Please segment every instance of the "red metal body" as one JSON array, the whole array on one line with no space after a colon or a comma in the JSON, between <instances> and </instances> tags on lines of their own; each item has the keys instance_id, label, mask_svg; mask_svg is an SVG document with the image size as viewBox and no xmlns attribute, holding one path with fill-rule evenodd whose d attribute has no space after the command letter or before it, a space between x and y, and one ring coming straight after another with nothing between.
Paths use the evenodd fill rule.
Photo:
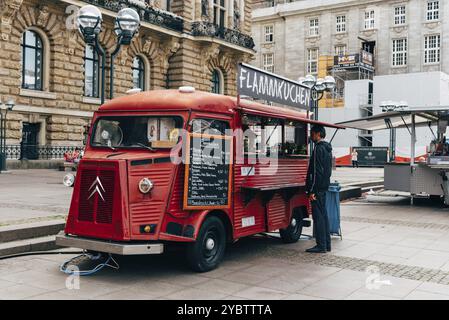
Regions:
<instances>
[{"instance_id":1,"label":"red metal body","mask_svg":"<svg viewBox=\"0 0 449 320\"><path fill-rule=\"evenodd\" d=\"M170 150L160 150L154 153L144 149L121 149L115 152L107 148L94 147L88 144L83 158L80 162L65 233L83 237L127 242L136 241L164 241L187 242L195 241L203 221L210 214L217 215L223 220L228 229L230 241L257 233L286 228L289 224L293 209L302 208L305 213L309 212L309 205L304 188L309 157L295 158L281 158L275 175L259 175L264 164L255 163L255 174L251 176L242 176L241 167L246 164L233 164L232 191L231 208L224 210L183 210L184 177L185 169L184 164L175 164L170 161ZM307 114L293 110L268 106L243 100L237 103L237 99L229 97L200 92L190 93L182 93L176 90L164 90L147 92L115 99L101 107L94 115L93 124L99 117L124 115L165 116L173 115L183 118L185 128L189 130L189 122L195 118L210 118L228 121L232 129L241 128L242 114L246 114L315 123L307 118ZM245 201L245 188L271 187L270 198L264 193L256 193L249 202ZM102 182L105 198L102 202L97 194L89 199L90 189L98 177ZM142 178L150 178L154 183L154 189L146 195L139 192L138 183ZM296 185L295 192L286 197L281 188L290 185ZM242 226L242 220L246 217L254 217L255 223L248 227ZM152 226L151 233L142 232L142 226Z\"/></svg>"}]
</instances>

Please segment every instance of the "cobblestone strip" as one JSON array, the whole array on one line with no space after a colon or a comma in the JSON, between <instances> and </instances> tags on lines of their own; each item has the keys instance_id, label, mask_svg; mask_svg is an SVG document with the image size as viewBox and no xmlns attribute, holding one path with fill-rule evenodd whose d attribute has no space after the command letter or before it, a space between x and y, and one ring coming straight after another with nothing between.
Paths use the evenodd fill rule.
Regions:
<instances>
[{"instance_id":1,"label":"cobblestone strip","mask_svg":"<svg viewBox=\"0 0 449 320\"><path fill-rule=\"evenodd\" d=\"M449 230L449 225L444 224L428 223L423 223L407 221L398 220L382 219L369 218L349 216L342 216L340 220L347 222L354 222L374 224L390 225L394 225L408 227L426 229Z\"/></svg>"},{"instance_id":2,"label":"cobblestone strip","mask_svg":"<svg viewBox=\"0 0 449 320\"><path fill-rule=\"evenodd\" d=\"M295 262L310 263L322 266L333 267L356 271L365 272L368 267L373 266L378 267L380 274L401 278L435 283L449 285L449 272L442 271L437 269L424 268L415 266L411 266L389 263L385 263L372 260L339 256L336 255L324 254L319 255L296 251L291 249L267 247L267 255L274 258Z\"/></svg>"}]
</instances>

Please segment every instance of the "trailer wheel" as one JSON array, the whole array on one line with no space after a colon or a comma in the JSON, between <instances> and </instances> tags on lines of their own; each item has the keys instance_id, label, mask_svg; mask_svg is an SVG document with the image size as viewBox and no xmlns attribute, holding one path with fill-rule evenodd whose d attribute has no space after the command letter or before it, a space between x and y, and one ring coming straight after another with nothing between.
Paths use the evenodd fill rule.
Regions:
<instances>
[{"instance_id":1,"label":"trailer wheel","mask_svg":"<svg viewBox=\"0 0 449 320\"><path fill-rule=\"evenodd\" d=\"M196 242L189 244L187 251L187 259L190 266L195 272L208 272L218 267L224 256L226 245L226 231L222 221L217 217L213 216L206 219L200 229Z\"/></svg>"},{"instance_id":2,"label":"trailer wheel","mask_svg":"<svg viewBox=\"0 0 449 320\"><path fill-rule=\"evenodd\" d=\"M291 220L290 224L286 229L282 229L280 230L280 234L281 238L284 243L295 243L299 240L302 233L303 225L303 218L300 210L295 210Z\"/></svg>"}]
</instances>

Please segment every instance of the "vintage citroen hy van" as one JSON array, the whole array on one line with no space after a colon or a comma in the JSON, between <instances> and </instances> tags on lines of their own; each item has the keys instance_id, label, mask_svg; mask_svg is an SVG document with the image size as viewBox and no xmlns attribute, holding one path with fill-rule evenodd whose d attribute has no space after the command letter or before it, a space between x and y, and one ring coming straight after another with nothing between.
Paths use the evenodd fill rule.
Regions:
<instances>
[{"instance_id":1,"label":"vintage citroen hy van","mask_svg":"<svg viewBox=\"0 0 449 320\"><path fill-rule=\"evenodd\" d=\"M223 259L226 245L246 236L280 230L281 239L287 243L298 241L309 216L310 205L304 189L308 164L308 125L315 122L308 119L306 113L242 100L231 97L196 91L190 87L177 90L149 91L115 99L100 107L94 115L84 156L79 165L69 214L64 233L57 236L57 243L62 246L76 247L91 251L121 255L162 254L165 246L176 242L185 244L188 262L195 271L204 272L216 268ZM207 158L223 161L202 161Z\"/></svg>"}]
</instances>

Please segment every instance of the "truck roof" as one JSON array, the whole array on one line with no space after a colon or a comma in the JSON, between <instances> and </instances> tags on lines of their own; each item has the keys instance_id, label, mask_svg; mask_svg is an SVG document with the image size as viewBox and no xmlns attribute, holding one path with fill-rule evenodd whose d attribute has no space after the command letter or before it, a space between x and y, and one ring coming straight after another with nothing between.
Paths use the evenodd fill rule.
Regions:
<instances>
[{"instance_id":1,"label":"truck roof","mask_svg":"<svg viewBox=\"0 0 449 320\"><path fill-rule=\"evenodd\" d=\"M319 123L329 127L344 128L340 126L318 122L308 119L306 112L294 110L289 108L270 106L255 102L242 99L238 104L237 98L200 91L196 91L187 93L174 89L167 90L153 90L120 97L107 102L99 108L99 112L120 111L138 112L143 111L200 111L227 114L232 114L238 110L253 114L274 117L298 120L310 123Z\"/></svg>"}]
</instances>

